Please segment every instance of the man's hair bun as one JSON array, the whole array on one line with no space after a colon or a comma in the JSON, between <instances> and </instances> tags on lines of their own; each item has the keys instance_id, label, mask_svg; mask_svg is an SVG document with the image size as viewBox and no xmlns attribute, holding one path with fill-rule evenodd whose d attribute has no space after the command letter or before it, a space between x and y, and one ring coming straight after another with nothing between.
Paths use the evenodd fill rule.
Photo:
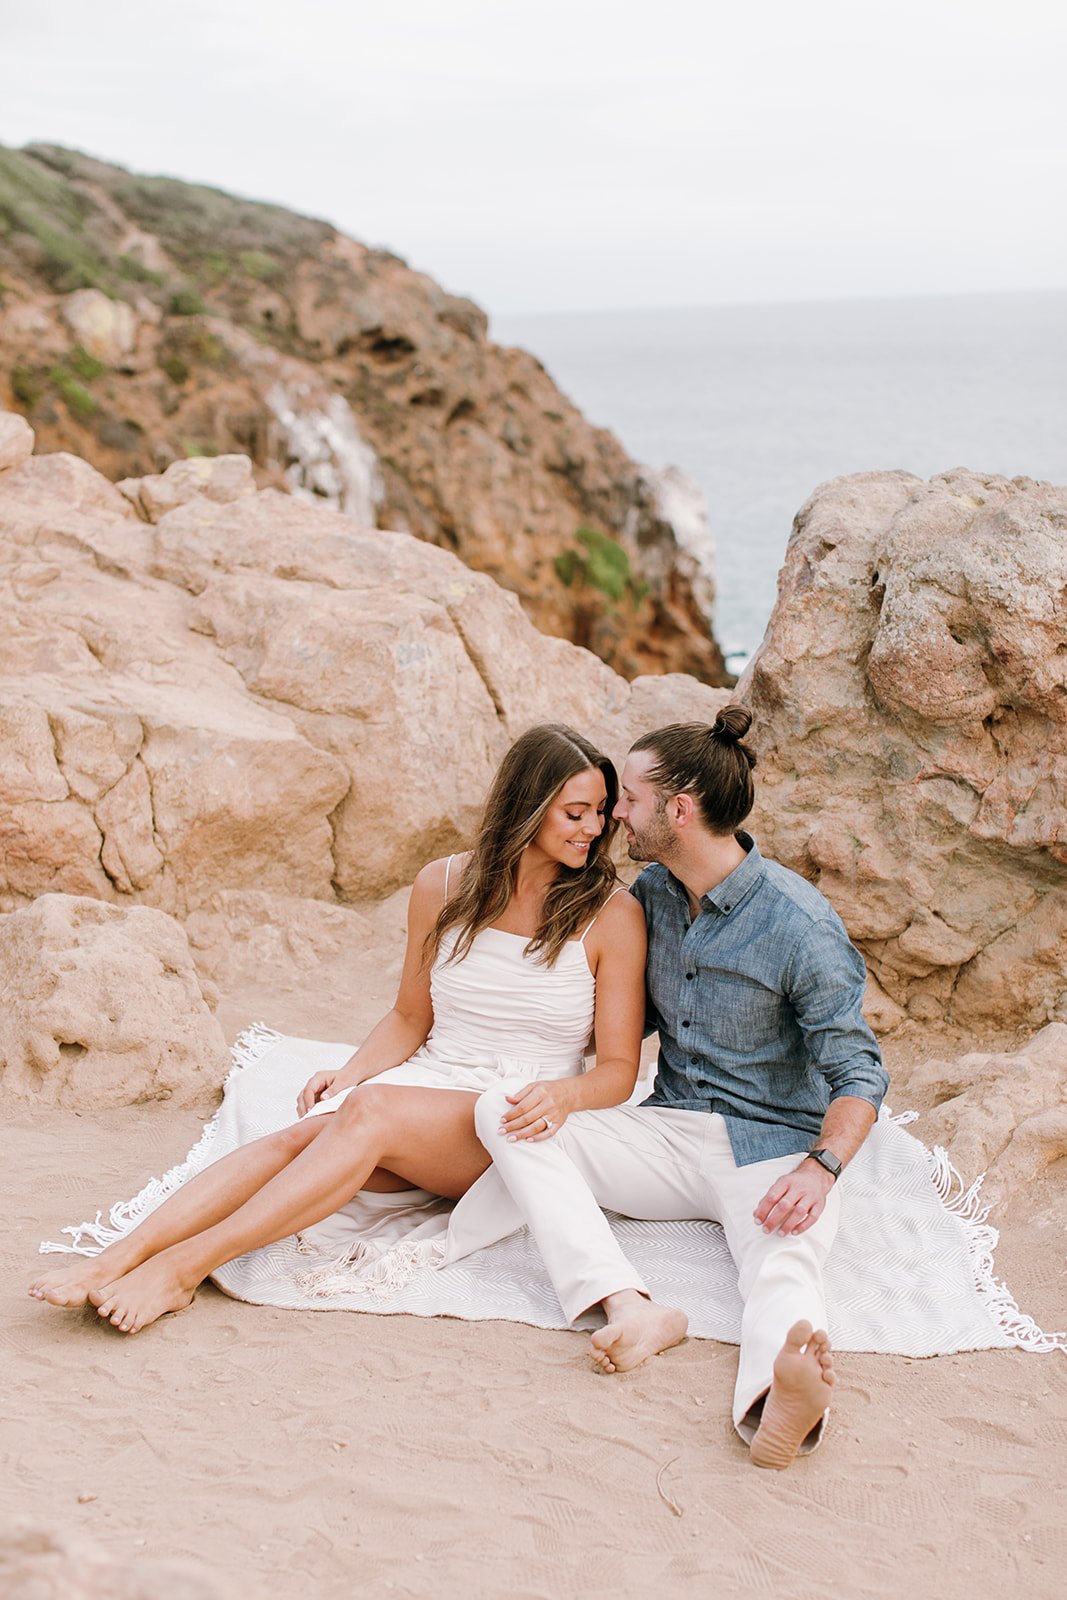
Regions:
<instances>
[{"instance_id":1,"label":"man's hair bun","mask_svg":"<svg viewBox=\"0 0 1067 1600\"><path fill-rule=\"evenodd\" d=\"M734 744L738 743L748 731L752 722L751 712L740 706L732 704L720 709L712 728L712 735L725 743Z\"/></svg>"}]
</instances>

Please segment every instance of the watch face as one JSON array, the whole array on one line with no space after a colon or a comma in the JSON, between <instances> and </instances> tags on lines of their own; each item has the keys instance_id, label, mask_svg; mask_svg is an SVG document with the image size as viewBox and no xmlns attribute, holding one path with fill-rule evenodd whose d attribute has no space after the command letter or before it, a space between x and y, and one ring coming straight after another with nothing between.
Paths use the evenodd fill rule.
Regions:
<instances>
[{"instance_id":1,"label":"watch face","mask_svg":"<svg viewBox=\"0 0 1067 1600\"><path fill-rule=\"evenodd\" d=\"M820 1149L810 1152L810 1156L814 1159L836 1178L841 1174L842 1162L830 1151Z\"/></svg>"}]
</instances>

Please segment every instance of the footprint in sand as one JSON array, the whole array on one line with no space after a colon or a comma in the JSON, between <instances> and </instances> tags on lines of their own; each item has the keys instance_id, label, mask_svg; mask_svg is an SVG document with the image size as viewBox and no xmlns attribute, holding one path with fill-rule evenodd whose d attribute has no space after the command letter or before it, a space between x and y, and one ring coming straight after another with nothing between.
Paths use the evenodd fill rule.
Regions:
<instances>
[{"instance_id":1,"label":"footprint in sand","mask_svg":"<svg viewBox=\"0 0 1067 1600\"><path fill-rule=\"evenodd\" d=\"M988 1420L965 1416L943 1418L944 1425L955 1432L956 1436L971 1440L987 1448L991 1440L1004 1444L1031 1447L1032 1436L1029 1430Z\"/></svg>"}]
</instances>

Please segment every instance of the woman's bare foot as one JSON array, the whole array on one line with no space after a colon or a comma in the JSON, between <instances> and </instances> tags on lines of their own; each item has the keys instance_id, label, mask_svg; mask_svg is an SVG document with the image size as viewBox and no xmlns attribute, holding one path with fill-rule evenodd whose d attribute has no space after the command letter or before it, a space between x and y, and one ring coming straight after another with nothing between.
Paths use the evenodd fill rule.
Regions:
<instances>
[{"instance_id":1,"label":"woman's bare foot","mask_svg":"<svg viewBox=\"0 0 1067 1600\"><path fill-rule=\"evenodd\" d=\"M635 1290L627 1290L606 1298L603 1304L608 1320L607 1325L593 1334L591 1340L591 1353L594 1364L606 1374L631 1370L650 1358L681 1342L686 1337L688 1318L682 1311L657 1304Z\"/></svg>"},{"instance_id":2,"label":"woman's bare foot","mask_svg":"<svg viewBox=\"0 0 1067 1600\"><path fill-rule=\"evenodd\" d=\"M84 1306L93 1290L102 1288L128 1270L128 1265L107 1250L93 1257L77 1257L74 1261L41 1273L32 1283L28 1292L33 1297L63 1308L75 1308Z\"/></svg>"},{"instance_id":3,"label":"woman's bare foot","mask_svg":"<svg viewBox=\"0 0 1067 1600\"><path fill-rule=\"evenodd\" d=\"M186 1308L195 1297L196 1287L183 1279L175 1264L167 1260L168 1252L163 1252L120 1278L90 1292L89 1298L97 1308L98 1315L125 1333L135 1333L164 1315Z\"/></svg>"},{"instance_id":4,"label":"woman's bare foot","mask_svg":"<svg viewBox=\"0 0 1067 1600\"><path fill-rule=\"evenodd\" d=\"M835 1381L832 1353L828 1337L824 1331L813 1331L811 1322L801 1321L790 1328L781 1351L775 1361L773 1382L764 1402L760 1425L751 1442L751 1460L758 1466L782 1470L790 1465L807 1436L819 1422L829 1406Z\"/></svg>"}]
</instances>

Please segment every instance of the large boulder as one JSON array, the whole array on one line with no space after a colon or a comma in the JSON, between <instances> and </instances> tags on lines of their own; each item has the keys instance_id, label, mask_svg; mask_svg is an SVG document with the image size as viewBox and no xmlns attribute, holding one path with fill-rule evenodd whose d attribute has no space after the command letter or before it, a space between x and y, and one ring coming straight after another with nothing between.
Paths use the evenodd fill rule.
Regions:
<instances>
[{"instance_id":1,"label":"large boulder","mask_svg":"<svg viewBox=\"0 0 1067 1600\"><path fill-rule=\"evenodd\" d=\"M1067 1024L1053 1023L1043 1028L1015 1052L970 1052L953 1062L929 1060L909 1075L906 1094L934 1107L922 1116L918 1129L926 1142L948 1147L954 1164L967 1180L985 1173L981 1198L997 1208L1029 1192L1051 1165L1067 1156Z\"/></svg>"},{"instance_id":2,"label":"large boulder","mask_svg":"<svg viewBox=\"0 0 1067 1600\"><path fill-rule=\"evenodd\" d=\"M1038 1026L1067 1018L1067 545L1067 489L958 471L925 482L903 473L869 473L821 487L797 516L768 633L737 692L753 709L760 764L759 828L776 858L815 880L836 906L890 1001L919 1022L950 1019L980 1027Z\"/></svg>"},{"instance_id":3,"label":"large boulder","mask_svg":"<svg viewBox=\"0 0 1067 1600\"><path fill-rule=\"evenodd\" d=\"M548 719L590 728L606 717L675 721L679 704L715 709L724 695L681 677L627 683L585 650L536 632L512 595L447 553L408 536L359 528L339 514L272 491L251 492L246 462L166 473L175 504L150 496L153 525L142 521L127 497L74 457L35 457L0 479L0 597L8 625L0 646L0 910L51 891L146 903L183 917L219 891L258 891L298 898L361 900L391 893L432 856L465 843L502 750L524 727ZM143 485L127 487L145 510Z\"/></svg>"},{"instance_id":4,"label":"large boulder","mask_svg":"<svg viewBox=\"0 0 1067 1600\"><path fill-rule=\"evenodd\" d=\"M212 1008L217 996L204 994L181 926L167 915L141 906L123 909L86 898L46 893L32 905L0 917L0 1089L13 1097L76 1109L135 1104L154 1099L173 1099L182 1106L202 1103L222 1082L226 1061L225 1040Z\"/></svg>"}]
</instances>

